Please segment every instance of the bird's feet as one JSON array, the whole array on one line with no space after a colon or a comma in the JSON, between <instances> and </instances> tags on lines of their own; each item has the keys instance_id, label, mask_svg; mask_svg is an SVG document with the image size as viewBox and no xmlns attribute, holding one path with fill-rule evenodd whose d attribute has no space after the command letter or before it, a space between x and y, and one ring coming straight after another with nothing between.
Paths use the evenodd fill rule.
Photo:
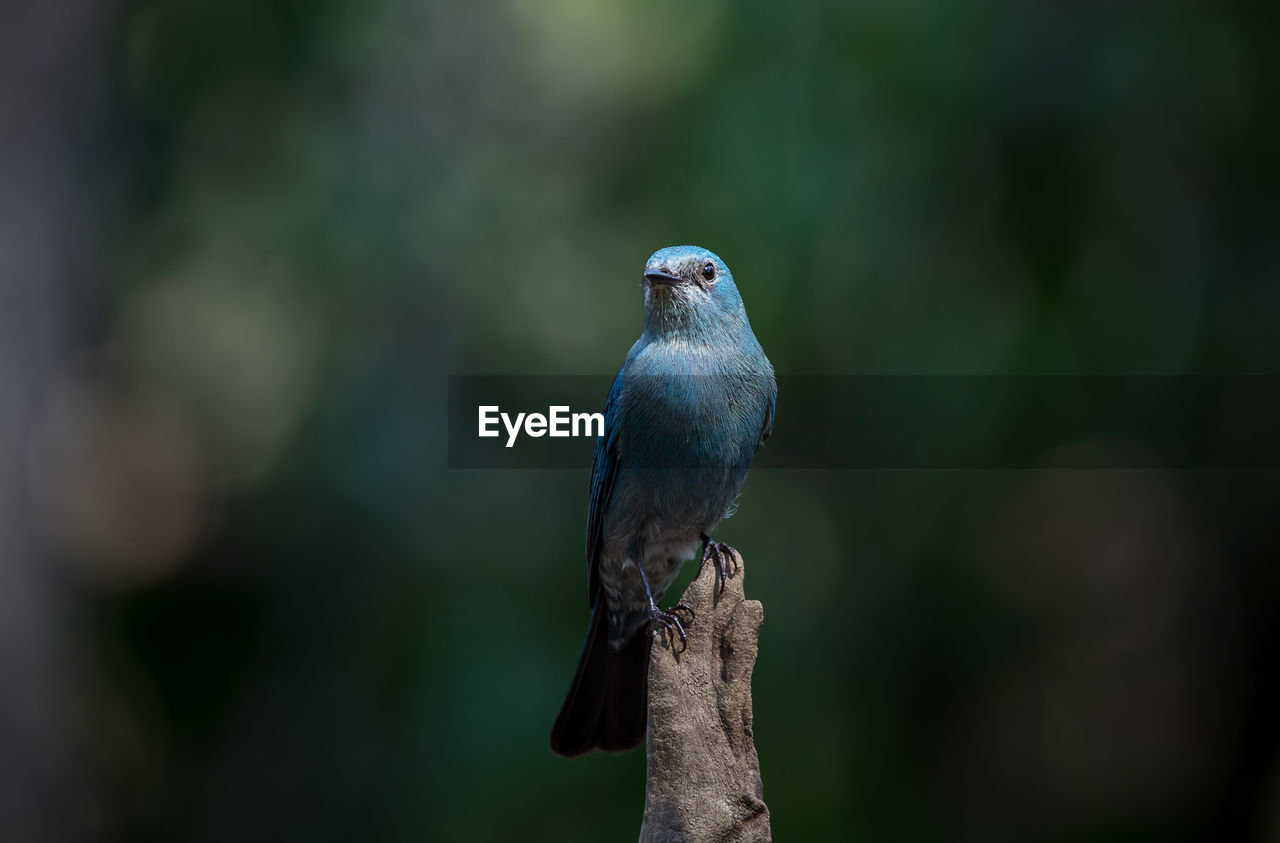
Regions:
<instances>
[{"instance_id":1,"label":"bird's feet","mask_svg":"<svg viewBox=\"0 0 1280 843\"><path fill-rule=\"evenodd\" d=\"M704 533L699 536L704 543L701 565L705 564L710 558L715 566L719 593L723 593L726 586L726 580L739 572L740 568L737 553L733 548L726 543L713 540Z\"/></svg>"},{"instance_id":2,"label":"bird's feet","mask_svg":"<svg viewBox=\"0 0 1280 843\"><path fill-rule=\"evenodd\" d=\"M668 643L673 643L674 636L678 636L683 649L687 644L686 624L692 623L694 616L694 610L681 602L667 610L661 610L656 605L650 606L649 613L652 623L661 628ZM687 619L682 622L680 615L683 611L687 613Z\"/></svg>"}]
</instances>

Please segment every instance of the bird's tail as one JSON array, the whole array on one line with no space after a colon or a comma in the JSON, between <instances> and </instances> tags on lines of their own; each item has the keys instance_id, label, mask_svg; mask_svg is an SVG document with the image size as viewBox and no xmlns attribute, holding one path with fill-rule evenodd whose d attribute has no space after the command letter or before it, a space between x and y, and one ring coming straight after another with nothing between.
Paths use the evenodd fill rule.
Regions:
<instances>
[{"instance_id":1,"label":"bird's tail","mask_svg":"<svg viewBox=\"0 0 1280 843\"><path fill-rule=\"evenodd\" d=\"M597 601L574 678L551 733L551 748L555 753L568 757L582 755L594 749L610 752L623 752L639 746L645 740L648 662L651 640L647 625L640 628L620 650L609 647L606 602L602 594Z\"/></svg>"}]
</instances>

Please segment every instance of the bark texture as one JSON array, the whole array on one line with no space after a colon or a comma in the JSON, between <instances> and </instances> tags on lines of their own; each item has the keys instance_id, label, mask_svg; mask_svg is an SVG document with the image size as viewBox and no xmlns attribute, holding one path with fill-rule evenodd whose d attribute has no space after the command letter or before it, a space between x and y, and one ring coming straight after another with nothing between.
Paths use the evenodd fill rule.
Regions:
<instances>
[{"instance_id":1,"label":"bark texture","mask_svg":"<svg viewBox=\"0 0 1280 843\"><path fill-rule=\"evenodd\" d=\"M761 602L745 599L742 559L734 554L738 572L727 581L724 593L717 593L715 567L708 562L680 600L694 610L686 647L655 634L650 658L646 797L640 843L679 841L771 841L770 823L753 736L751 682L763 612Z\"/></svg>"}]
</instances>

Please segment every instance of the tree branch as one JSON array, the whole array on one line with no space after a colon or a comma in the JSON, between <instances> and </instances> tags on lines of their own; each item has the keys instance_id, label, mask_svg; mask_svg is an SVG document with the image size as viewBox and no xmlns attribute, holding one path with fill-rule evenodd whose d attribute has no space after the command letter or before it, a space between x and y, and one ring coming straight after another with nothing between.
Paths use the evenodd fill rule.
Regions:
<instances>
[{"instance_id":1,"label":"tree branch","mask_svg":"<svg viewBox=\"0 0 1280 843\"><path fill-rule=\"evenodd\" d=\"M717 594L715 566L707 564L680 601L695 610L684 649L677 641L673 649L663 636L655 636L650 658L646 801L640 843L679 841L770 841L769 811L763 800L763 786L753 736L751 682L763 612L761 602L744 598L742 559L733 553L739 572L728 580L723 594Z\"/></svg>"}]
</instances>

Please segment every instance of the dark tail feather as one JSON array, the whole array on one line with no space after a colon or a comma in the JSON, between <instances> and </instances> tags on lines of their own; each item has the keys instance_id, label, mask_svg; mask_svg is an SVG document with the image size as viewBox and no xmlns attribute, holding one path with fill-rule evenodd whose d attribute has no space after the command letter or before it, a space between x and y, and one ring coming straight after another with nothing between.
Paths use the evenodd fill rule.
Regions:
<instances>
[{"instance_id":1,"label":"dark tail feather","mask_svg":"<svg viewBox=\"0 0 1280 843\"><path fill-rule=\"evenodd\" d=\"M608 752L623 752L639 746L645 740L648 662L651 639L646 626L641 628L620 651L609 648L605 604L602 596L593 612L589 630L572 684L551 732L551 749L558 754L571 758L598 749Z\"/></svg>"}]
</instances>

